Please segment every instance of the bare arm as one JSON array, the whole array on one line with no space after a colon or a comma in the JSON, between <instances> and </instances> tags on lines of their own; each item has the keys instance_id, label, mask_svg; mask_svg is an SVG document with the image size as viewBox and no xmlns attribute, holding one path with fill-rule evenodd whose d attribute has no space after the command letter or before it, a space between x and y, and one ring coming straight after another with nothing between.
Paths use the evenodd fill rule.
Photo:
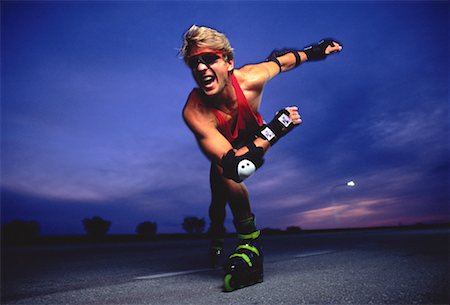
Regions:
<instances>
[{"instance_id":1,"label":"bare arm","mask_svg":"<svg viewBox=\"0 0 450 305\"><path fill-rule=\"evenodd\" d=\"M183 116L187 124L196 137L200 147L207 157L214 163L221 165L224 170L222 175L237 182L241 182L255 172L263 163L263 156L270 146L274 144L277 140L292 129L293 125L297 125L301 123L301 119L297 107L288 107L275 116L274 120L263 128L266 132L261 131L261 136L250 142L245 146L237 150L233 148L230 142L217 130L214 118L210 115L194 111L188 105L183 112ZM286 120L282 124L279 118L283 114L289 117L289 127L285 128ZM241 165L242 160L246 166Z\"/></svg>"},{"instance_id":2,"label":"bare arm","mask_svg":"<svg viewBox=\"0 0 450 305\"><path fill-rule=\"evenodd\" d=\"M190 129L194 134L200 147L210 161L219 164L221 164L222 159L233 147L229 141L218 131L214 119L209 115L201 114L186 108L183 113L184 120ZM255 146L263 148L264 152L271 146L268 141L261 138L257 138L253 142ZM235 155L240 156L248 152L247 147L243 147L235 151Z\"/></svg>"},{"instance_id":3,"label":"bare arm","mask_svg":"<svg viewBox=\"0 0 450 305\"><path fill-rule=\"evenodd\" d=\"M235 70L235 74L239 81L251 105L256 112L258 110L261 100L261 94L267 82L280 73L291 70L307 61L312 61L323 60L330 54L339 52L342 50L342 46L338 42L327 39L322 41L318 44L315 44L300 50L287 49L279 51L275 51L271 53L266 61L256 64L250 64L243 67L241 69Z\"/></svg>"}]
</instances>

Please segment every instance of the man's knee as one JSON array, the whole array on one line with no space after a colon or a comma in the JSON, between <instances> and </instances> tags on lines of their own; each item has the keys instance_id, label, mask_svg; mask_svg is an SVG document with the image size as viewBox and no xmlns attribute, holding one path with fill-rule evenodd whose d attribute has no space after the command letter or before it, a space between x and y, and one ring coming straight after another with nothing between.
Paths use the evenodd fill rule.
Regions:
<instances>
[{"instance_id":1,"label":"man's knee","mask_svg":"<svg viewBox=\"0 0 450 305\"><path fill-rule=\"evenodd\" d=\"M210 179L212 189L216 189L219 191L224 189L224 188L228 190L235 190L240 188L242 184L234 181L231 179L224 177L222 168L218 165L217 164L213 164L212 163Z\"/></svg>"}]
</instances>

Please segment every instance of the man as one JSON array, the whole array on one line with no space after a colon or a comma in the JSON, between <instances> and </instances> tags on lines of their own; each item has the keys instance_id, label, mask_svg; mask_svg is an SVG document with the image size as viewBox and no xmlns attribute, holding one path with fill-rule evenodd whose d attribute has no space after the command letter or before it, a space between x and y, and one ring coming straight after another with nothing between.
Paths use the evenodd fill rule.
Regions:
<instances>
[{"instance_id":1,"label":"man","mask_svg":"<svg viewBox=\"0 0 450 305\"><path fill-rule=\"evenodd\" d=\"M256 64L250 64L235 70L233 49L225 35L211 28L193 25L184 35L183 45L180 53L191 70L198 87L191 92L183 110L183 117L186 123L195 136L201 149L211 162L210 178L211 198L209 213L211 222L209 231L213 238L211 246L212 259L216 260L215 256L220 254L223 244L224 224L226 203L229 203L233 216L233 220L240 242L234 254L230 256L226 269L228 273L225 279L225 289L229 290L262 281L262 255L259 243L259 235L251 209L247 189L243 181L254 173L263 163L263 154L281 138L302 122L297 107L293 106L280 110L272 121L266 125L258 111L260 106L263 89L267 82L278 74L292 69L309 60L320 60L332 53L341 51L342 47L336 42L326 40L302 50L285 50L272 52L266 61ZM247 267L247 271L242 274L241 270ZM251 274L250 278L244 274Z\"/></svg>"}]
</instances>

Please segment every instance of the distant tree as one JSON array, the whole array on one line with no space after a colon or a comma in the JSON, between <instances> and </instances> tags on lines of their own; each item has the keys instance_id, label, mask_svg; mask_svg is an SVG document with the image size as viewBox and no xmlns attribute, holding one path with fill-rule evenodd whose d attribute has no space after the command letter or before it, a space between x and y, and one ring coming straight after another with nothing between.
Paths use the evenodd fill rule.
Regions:
<instances>
[{"instance_id":1,"label":"distant tree","mask_svg":"<svg viewBox=\"0 0 450 305\"><path fill-rule=\"evenodd\" d=\"M139 237L146 239L146 238L150 238L156 235L157 230L157 226L156 222L145 221L147 222L140 223L136 228L136 232Z\"/></svg>"},{"instance_id":2,"label":"distant tree","mask_svg":"<svg viewBox=\"0 0 450 305\"><path fill-rule=\"evenodd\" d=\"M297 226L290 226L286 228L286 232L289 233L295 233L293 234L300 233L302 231L301 227Z\"/></svg>"},{"instance_id":3,"label":"distant tree","mask_svg":"<svg viewBox=\"0 0 450 305\"><path fill-rule=\"evenodd\" d=\"M205 228L205 220L204 218L200 218L189 216L191 217L185 217L182 226L185 231L190 234L199 234L203 232Z\"/></svg>"},{"instance_id":4,"label":"distant tree","mask_svg":"<svg viewBox=\"0 0 450 305\"><path fill-rule=\"evenodd\" d=\"M34 241L38 239L40 234L40 224L36 221L31 221L15 220L11 222L2 226L2 233L4 241L11 243L19 243L30 242Z\"/></svg>"},{"instance_id":5,"label":"distant tree","mask_svg":"<svg viewBox=\"0 0 450 305\"><path fill-rule=\"evenodd\" d=\"M84 230L86 231L87 235L93 238L97 239L105 236L109 230L110 226L111 226L111 222L103 219L97 216L92 217L91 219L87 218L82 221L83 222Z\"/></svg>"}]
</instances>

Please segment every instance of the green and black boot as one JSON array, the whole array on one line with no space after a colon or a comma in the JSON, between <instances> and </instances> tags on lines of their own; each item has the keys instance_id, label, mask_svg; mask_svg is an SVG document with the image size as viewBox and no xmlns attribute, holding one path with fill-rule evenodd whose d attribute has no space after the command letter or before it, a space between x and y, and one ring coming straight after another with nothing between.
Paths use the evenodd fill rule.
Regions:
<instances>
[{"instance_id":1,"label":"green and black boot","mask_svg":"<svg viewBox=\"0 0 450 305\"><path fill-rule=\"evenodd\" d=\"M248 286L263 282L263 254L259 238L260 236L260 232L254 224L254 216L251 220L247 219L239 223L248 222L254 225L246 226L248 230L243 230L242 226L235 224L239 231L247 233L238 233L239 243L234 252L229 257L227 261L224 265L225 276L224 279L224 291L228 292ZM250 233L248 229L254 229Z\"/></svg>"}]
</instances>

